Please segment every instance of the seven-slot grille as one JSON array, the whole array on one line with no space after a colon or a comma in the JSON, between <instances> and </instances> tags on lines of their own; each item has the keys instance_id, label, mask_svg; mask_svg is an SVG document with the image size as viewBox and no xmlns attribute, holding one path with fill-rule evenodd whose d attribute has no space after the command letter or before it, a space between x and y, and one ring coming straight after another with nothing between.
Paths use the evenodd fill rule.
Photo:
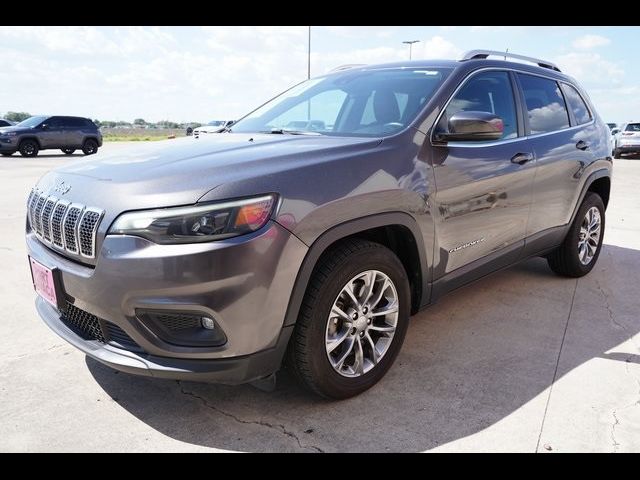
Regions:
<instances>
[{"instance_id":1,"label":"seven-slot grille","mask_svg":"<svg viewBox=\"0 0 640 480\"><path fill-rule=\"evenodd\" d=\"M65 200L60 200L53 196L47 196L34 189L30 194L27 204L29 222L33 231L43 242L61 250L88 258L95 258L96 234L104 211L93 207L88 207L75 203L71 203Z\"/></svg>"}]
</instances>

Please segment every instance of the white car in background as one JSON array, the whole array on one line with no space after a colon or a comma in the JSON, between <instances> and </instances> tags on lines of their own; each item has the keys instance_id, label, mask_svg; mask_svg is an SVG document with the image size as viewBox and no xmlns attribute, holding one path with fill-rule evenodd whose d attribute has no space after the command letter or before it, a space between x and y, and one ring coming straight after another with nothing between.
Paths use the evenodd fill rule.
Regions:
<instances>
[{"instance_id":1,"label":"white car in background","mask_svg":"<svg viewBox=\"0 0 640 480\"><path fill-rule=\"evenodd\" d=\"M200 134L219 133L227 127L232 121L220 120L214 120L204 125L198 127L193 130L193 134L196 138Z\"/></svg>"},{"instance_id":2,"label":"white car in background","mask_svg":"<svg viewBox=\"0 0 640 480\"><path fill-rule=\"evenodd\" d=\"M624 124L618 129L614 129L615 134L614 157L619 158L623 154L631 153L632 154L640 154L640 122L629 122Z\"/></svg>"}]
</instances>

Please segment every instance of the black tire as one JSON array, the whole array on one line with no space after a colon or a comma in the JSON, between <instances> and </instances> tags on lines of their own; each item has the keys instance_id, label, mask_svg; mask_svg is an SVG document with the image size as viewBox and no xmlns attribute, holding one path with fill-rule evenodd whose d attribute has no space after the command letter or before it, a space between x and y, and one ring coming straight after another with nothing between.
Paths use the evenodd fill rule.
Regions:
<instances>
[{"instance_id":1,"label":"black tire","mask_svg":"<svg viewBox=\"0 0 640 480\"><path fill-rule=\"evenodd\" d=\"M604 204L600 196L592 191L587 193L567 234L561 246L546 257L550 268L558 275L572 277L581 277L590 272L596 263L601 251L605 227L605 209ZM600 218L601 222L599 239L595 253L592 259L586 265L581 262L579 257L578 246L581 225L587 213L592 207L596 207L600 214Z\"/></svg>"},{"instance_id":2,"label":"black tire","mask_svg":"<svg viewBox=\"0 0 640 480\"><path fill-rule=\"evenodd\" d=\"M411 304L409 283L405 269L396 255L386 247L377 243L356 239L351 239L340 243L323 256L316 267L309 283L289 346L287 363L301 383L310 390L327 398L342 399L354 396L370 388L384 376L393 363L399 352L407 330ZM356 377L345 377L335 370L329 361L325 346L325 335L330 312L334 302L346 284L357 275L368 270L377 270L387 275L395 287L398 297L398 314L395 333L386 352L372 369Z\"/></svg>"},{"instance_id":3,"label":"black tire","mask_svg":"<svg viewBox=\"0 0 640 480\"><path fill-rule=\"evenodd\" d=\"M621 154L621 153L620 149L616 148L613 152L613 157L616 158L620 158Z\"/></svg>"},{"instance_id":4,"label":"black tire","mask_svg":"<svg viewBox=\"0 0 640 480\"><path fill-rule=\"evenodd\" d=\"M95 140L91 139L87 139L84 143L82 147L82 152L83 150L84 155L89 155L97 153L98 149L98 144Z\"/></svg>"},{"instance_id":5,"label":"black tire","mask_svg":"<svg viewBox=\"0 0 640 480\"><path fill-rule=\"evenodd\" d=\"M28 157L34 157L38 155L39 150L39 146L36 141L31 139L27 139L22 141L19 146L19 151L21 156Z\"/></svg>"},{"instance_id":6,"label":"black tire","mask_svg":"<svg viewBox=\"0 0 640 480\"><path fill-rule=\"evenodd\" d=\"M76 149L74 148L64 148L60 150L67 155L70 155L74 153Z\"/></svg>"},{"instance_id":7,"label":"black tire","mask_svg":"<svg viewBox=\"0 0 640 480\"><path fill-rule=\"evenodd\" d=\"M11 156L16 152L1 152L2 156L6 156L7 157Z\"/></svg>"}]
</instances>

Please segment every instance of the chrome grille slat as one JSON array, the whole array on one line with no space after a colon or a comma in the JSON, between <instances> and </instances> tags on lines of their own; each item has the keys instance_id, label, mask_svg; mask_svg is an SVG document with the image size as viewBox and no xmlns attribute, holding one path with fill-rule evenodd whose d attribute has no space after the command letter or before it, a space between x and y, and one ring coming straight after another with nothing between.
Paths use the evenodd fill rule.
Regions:
<instances>
[{"instance_id":1,"label":"chrome grille slat","mask_svg":"<svg viewBox=\"0 0 640 480\"><path fill-rule=\"evenodd\" d=\"M77 204L71 204L68 209L64 221L63 228L65 244L65 249L70 252L76 254L78 253L77 237L76 233L78 220L79 220L83 210L82 206L78 206Z\"/></svg>"},{"instance_id":2,"label":"chrome grille slat","mask_svg":"<svg viewBox=\"0 0 640 480\"><path fill-rule=\"evenodd\" d=\"M34 223L35 231L38 236L42 237L42 232L41 215L42 209L46 200L46 196L40 196L36 204L33 215L34 219Z\"/></svg>"},{"instance_id":3,"label":"chrome grille slat","mask_svg":"<svg viewBox=\"0 0 640 480\"><path fill-rule=\"evenodd\" d=\"M57 202L57 199L53 197L49 197L45 202L44 206L42 210L41 219L42 228L43 232L43 239L50 243L51 241L51 216L53 212L54 207Z\"/></svg>"},{"instance_id":4,"label":"chrome grille slat","mask_svg":"<svg viewBox=\"0 0 640 480\"><path fill-rule=\"evenodd\" d=\"M51 235L53 244L58 247L64 248L64 241L62 227L62 221L64 217L69 204L69 203L60 199L53 210L51 221Z\"/></svg>"},{"instance_id":5,"label":"chrome grille slat","mask_svg":"<svg viewBox=\"0 0 640 480\"><path fill-rule=\"evenodd\" d=\"M95 258L96 248L96 236L104 211L100 209L66 201L44 195L36 189L32 189L27 201L27 212L29 223L33 231L40 239L56 249L87 258Z\"/></svg>"}]
</instances>

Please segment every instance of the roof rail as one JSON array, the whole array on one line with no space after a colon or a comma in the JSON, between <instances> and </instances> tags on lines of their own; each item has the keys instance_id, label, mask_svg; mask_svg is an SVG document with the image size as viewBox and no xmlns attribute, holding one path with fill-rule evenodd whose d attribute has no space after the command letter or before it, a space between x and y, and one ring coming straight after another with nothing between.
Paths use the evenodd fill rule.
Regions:
<instances>
[{"instance_id":1,"label":"roof rail","mask_svg":"<svg viewBox=\"0 0 640 480\"><path fill-rule=\"evenodd\" d=\"M464 61L474 59L484 59L491 55L492 56L497 56L513 58L533 63L541 67L561 72L561 70L554 64L544 60L506 52L487 50L472 50L465 53L460 61Z\"/></svg>"},{"instance_id":2,"label":"roof rail","mask_svg":"<svg viewBox=\"0 0 640 480\"><path fill-rule=\"evenodd\" d=\"M366 66L366 64L346 64L337 67L329 71L332 72L336 72L344 70Z\"/></svg>"}]
</instances>

